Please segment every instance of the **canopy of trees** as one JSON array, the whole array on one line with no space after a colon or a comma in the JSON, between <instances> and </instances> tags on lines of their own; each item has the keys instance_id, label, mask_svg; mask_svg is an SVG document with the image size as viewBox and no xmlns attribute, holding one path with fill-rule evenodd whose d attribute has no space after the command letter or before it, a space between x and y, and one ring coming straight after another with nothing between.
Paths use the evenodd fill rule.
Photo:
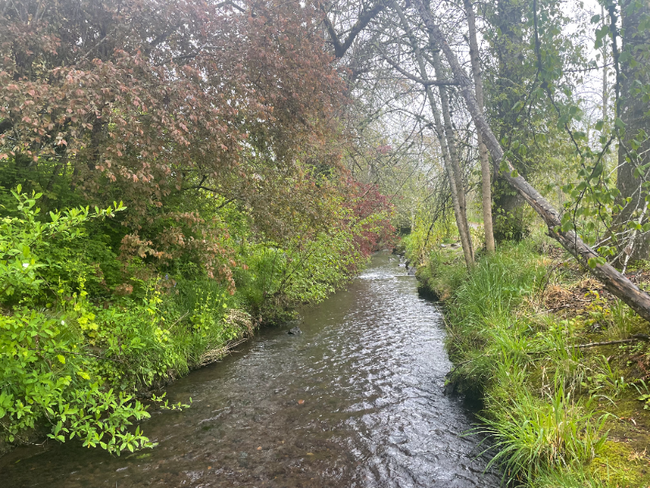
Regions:
<instances>
[{"instance_id":1,"label":"canopy of trees","mask_svg":"<svg viewBox=\"0 0 650 488\"><path fill-rule=\"evenodd\" d=\"M458 233L467 267L472 268L479 252L492 253L501 242L525 238L539 216L550 235L640 316L650 321L650 296L625 277L629 265L650 253L648 202L650 6L646 0L603 1L597 12L567 8L558 0L501 0L488 4L454 1L396 0L315 2L166 0L27 0L19 2L0 0L0 198L3 233L0 237L0 352L7 367L1 374L0 421L10 440L45 418L57 440L78 436L115 452L147 445L144 435L128 433L128 419L145 415L131 395L202 363L206 353L250 332L254 323L281 319L297 303L318 301L353 276L374 249L390 243L394 228L412 232L426 254L440 234ZM114 422L92 423L107 411L123 413ZM108 391L113 395L104 407L88 407ZM228 310L242 311L246 319L238 322ZM158 353L145 359L140 352L146 347Z\"/></svg>"}]
</instances>

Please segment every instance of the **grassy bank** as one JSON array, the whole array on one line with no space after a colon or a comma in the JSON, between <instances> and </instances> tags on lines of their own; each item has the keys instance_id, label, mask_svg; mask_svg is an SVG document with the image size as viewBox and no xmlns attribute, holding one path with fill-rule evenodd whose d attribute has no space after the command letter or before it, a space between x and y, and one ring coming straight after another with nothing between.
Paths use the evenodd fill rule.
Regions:
<instances>
[{"instance_id":1,"label":"grassy bank","mask_svg":"<svg viewBox=\"0 0 650 488\"><path fill-rule=\"evenodd\" d=\"M449 379L460 393L474 397L482 402L480 430L489 434L499 451L493 461L501 467L505 478L517 485L540 487L644 487L650 484L650 456L647 451L650 434L650 416L645 398L650 398L650 349L644 340L635 340L635 334L647 333L648 326L580 269L554 244L538 239L502 246L494 256L482 257L472 272L467 273L460 252L450 248L437 248L422 260L418 275L422 286L432 291L444 301L449 330L448 350L455 365ZM643 286L648 274L638 269L632 276Z\"/></svg>"}]
</instances>

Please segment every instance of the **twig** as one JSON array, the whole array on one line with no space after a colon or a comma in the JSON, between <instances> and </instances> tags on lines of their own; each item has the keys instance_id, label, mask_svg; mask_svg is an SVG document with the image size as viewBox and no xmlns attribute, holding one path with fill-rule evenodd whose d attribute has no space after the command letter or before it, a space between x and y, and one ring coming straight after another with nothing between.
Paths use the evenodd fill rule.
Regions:
<instances>
[{"instance_id":1,"label":"twig","mask_svg":"<svg viewBox=\"0 0 650 488\"><path fill-rule=\"evenodd\" d=\"M168 330L170 330L181 321L186 317L188 316L190 312L188 311L182 315L173 323L168 327Z\"/></svg>"},{"instance_id":2,"label":"twig","mask_svg":"<svg viewBox=\"0 0 650 488\"><path fill-rule=\"evenodd\" d=\"M580 348L587 348L608 345L627 343L639 341L650 341L650 336L646 334L635 334L630 337L631 338L611 341L598 342L576 345L572 347Z\"/></svg>"},{"instance_id":3,"label":"twig","mask_svg":"<svg viewBox=\"0 0 650 488\"><path fill-rule=\"evenodd\" d=\"M650 341L650 335L644 334L633 334L630 338L626 339L610 341L598 342L594 342L590 343L573 345L569 346L569 347L582 349L600 346L630 343L638 341ZM556 351L561 348L556 349L549 349L538 351L529 351L528 354L539 354Z\"/></svg>"},{"instance_id":4,"label":"twig","mask_svg":"<svg viewBox=\"0 0 650 488\"><path fill-rule=\"evenodd\" d=\"M556 264L550 268L548 270L544 278L544 284L539 294L540 298L540 301L543 303L544 294L552 276L552 275L561 265L566 264L566 260Z\"/></svg>"}]
</instances>

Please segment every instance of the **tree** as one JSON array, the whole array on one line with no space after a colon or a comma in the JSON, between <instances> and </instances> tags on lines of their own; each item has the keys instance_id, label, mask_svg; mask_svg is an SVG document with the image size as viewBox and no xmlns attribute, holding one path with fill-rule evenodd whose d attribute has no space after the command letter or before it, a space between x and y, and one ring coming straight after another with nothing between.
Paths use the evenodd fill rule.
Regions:
<instances>
[{"instance_id":1,"label":"tree","mask_svg":"<svg viewBox=\"0 0 650 488\"><path fill-rule=\"evenodd\" d=\"M452 96L446 82L440 80L445 78L446 70L436 49L430 49L430 40L428 36L418 37L412 28L411 23L400 6L395 2L386 3L398 15L397 20L378 11L374 18L376 28L372 30L372 44L379 58L376 63L385 64L405 77L411 87L419 93L424 104L428 106L427 125L433 128L439 141L441 156L449 184L454 212L466 263L469 268L474 264L474 252L467 217L467 205L466 198L467 186L460 162L460 154L457 141L457 132L453 124L451 112ZM341 44L332 22L328 20L328 28L334 45ZM353 50L353 54L348 54L351 66L359 66L364 64ZM425 56L421 53L424 45L431 56ZM439 80L430 80L430 70ZM357 39L363 38L362 32L356 32ZM364 55L368 55L368 51L363 51ZM376 67L373 72L378 72Z\"/></svg>"},{"instance_id":2,"label":"tree","mask_svg":"<svg viewBox=\"0 0 650 488\"><path fill-rule=\"evenodd\" d=\"M616 3L606 2L610 17L610 30L614 39L614 56L617 69L616 91L619 96L616 107L620 121L617 181L617 187L620 192L621 209L616 218L616 227L620 233L619 240L623 255L620 264L625 268L629 262L647 258L650 254L650 232L645 228L650 220L647 213L650 182L650 111L648 107L650 87L650 4L647 0L621 0L619 4L621 23L622 44L620 54L616 41L618 36Z\"/></svg>"},{"instance_id":3,"label":"tree","mask_svg":"<svg viewBox=\"0 0 650 488\"><path fill-rule=\"evenodd\" d=\"M223 250L218 244L220 229L201 224L190 201L207 193L248 208L262 228L288 233L301 225L326 226L330 218L327 191L316 191L308 164L338 167L341 149L330 142L338 137L336 114L344 102L342 81L323 45L316 9L291 3L250 1L218 3L135 0L97 2L89 0L27 1L18 3L4 1L0 9L0 156L11 184L31 180L33 189L44 192L51 209L69 195L90 204L123 200L129 210L124 215L125 250L140 249L146 244L148 256L168 259L186 251L189 242L202 246L206 264L214 261ZM278 221L290 217L273 203L281 202L304 209L296 224L279 225ZM179 222L176 234L166 230L164 223Z\"/></svg>"},{"instance_id":4,"label":"tree","mask_svg":"<svg viewBox=\"0 0 650 488\"><path fill-rule=\"evenodd\" d=\"M432 86L427 84L429 80L424 57L418 44L418 40L413 34L407 20L398 4L394 2L392 6L398 14L403 28L407 35L417 62L420 78L423 83L428 103L435 122L436 130L441 147L442 155L450 187L453 206L466 264L469 269L474 265L474 256L467 218L466 193L457 150L454 130L452 126L449 104L449 97L445 86L439 84L438 88L442 110L439 109L432 90ZM432 60L435 73L439 80L444 78L444 72L438 52L434 51L432 55Z\"/></svg>"},{"instance_id":5,"label":"tree","mask_svg":"<svg viewBox=\"0 0 650 488\"><path fill-rule=\"evenodd\" d=\"M494 160L504 163L505 167L501 173L507 180L543 219L548 226L549 234L559 242L584 266L592 270L594 274L612 294L618 297L645 319L650 321L650 295L641 290L628 279L609 264L583 241L570 226L563 225L561 216L544 197L525 180L504 157L504 152L478 105L472 88L472 84L446 40L444 35L436 23L431 13L420 0L413 0L428 31L441 47L450 65L455 79L458 83L474 122L482 134Z\"/></svg>"},{"instance_id":6,"label":"tree","mask_svg":"<svg viewBox=\"0 0 650 488\"><path fill-rule=\"evenodd\" d=\"M490 118L500 141L506 141L516 132L517 138L521 138L521 124L517 122L520 110L515 110L516 104L524 97L526 81L531 74L531 66L526 60L524 9L527 4L519 0L499 0L492 5L493 10L489 16L489 22L492 28L489 38L497 64L490 93ZM524 201L518 193L512 189L506 180L497 174L494 183L494 211L495 231L497 240L515 239L519 240L527 234L528 230L523 214ZM518 162L515 167L524 175L529 174L528 164Z\"/></svg>"},{"instance_id":7,"label":"tree","mask_svg":"<svg viewBox=\"0 0 650 488\"><path fill-rule=\"evenodd\" d=\"M490 174L488 150L482 140L481 132L479 131L477 135L480 159L481 171L481 190L485 240L486 251L492 254L495 250L495 244L493 228L492 207L491 174ZM464 0L464 5L467 17L471 64L475 87L476 98L479 109L483 110L484 105L483 90L483 85L477 39L475 17L471 0Z\"/></svg>"}]
</instances>

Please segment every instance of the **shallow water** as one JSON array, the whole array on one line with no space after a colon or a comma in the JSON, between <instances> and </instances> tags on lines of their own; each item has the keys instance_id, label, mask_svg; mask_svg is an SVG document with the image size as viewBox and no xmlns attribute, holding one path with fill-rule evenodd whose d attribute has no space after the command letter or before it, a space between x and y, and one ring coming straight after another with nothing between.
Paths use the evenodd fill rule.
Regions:
<instances>
[{"instance_id":1,"label":"shallow water","mask_svg":"<svg viewBox=\"0 0 650 488\"><path fill-rule=\"evenodd\" d=\"M13 487L235 487L498 487L500 478L494 473L484 473L486 463L475 436L461 436L471 427L471 417L460 400L443 395L444 378L451 366L443 347L445 333L439 309L417 295L415 277L408 276L396 257L383 252L373 258L373 264L347 288L322 304L303 311L300 336L287 335L287 329L266 329L223 361L192 373L167 389L172 402L193 400L192 407L183 412L159 412L143 425L145 433L160 444L154 449L118 458L71 443L17 450L0 470L0 487Z\"/></svg>"}]
</instances>

